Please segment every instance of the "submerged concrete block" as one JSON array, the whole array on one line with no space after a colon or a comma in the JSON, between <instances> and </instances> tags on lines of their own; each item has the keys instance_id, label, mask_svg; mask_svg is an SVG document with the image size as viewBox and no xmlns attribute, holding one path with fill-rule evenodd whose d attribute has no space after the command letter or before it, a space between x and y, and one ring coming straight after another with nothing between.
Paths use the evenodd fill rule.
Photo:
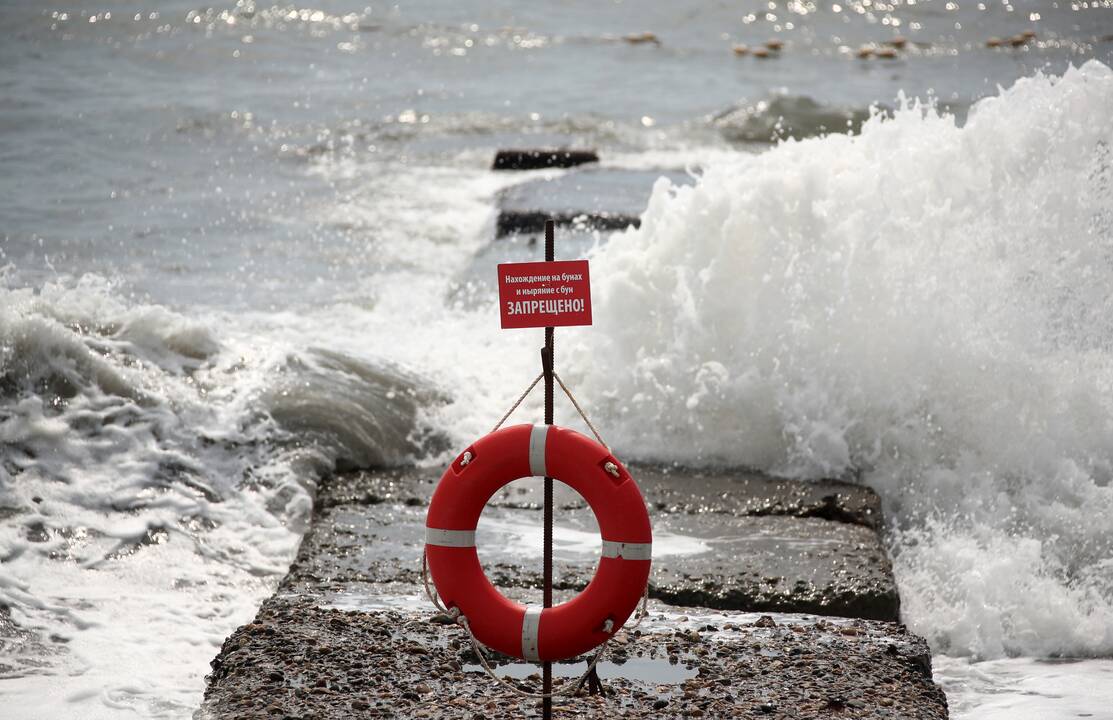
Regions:
<instances>
[{"instance_id":1,"label":"submerged concrete block","mask_svg":"<svg viewBox=\"0 0 1113 720\"><path fill-rule=\"evenodd\" d=\"M598 155L594 150L548 149L504 149L497 152L493 161L492 170L528 170L548 168L566 168L600 161Z\"/></svg>"},{"instance_id":2,"label":"submerged concrete block","mask_svg":"<svg viewBox=\"0 0 1113 720\"><path fill-rule=\"evenodd\" d=\"M496 237L502 237L514 233L538 233L543 231L545 220L552 219L559 225L581 225L590 229L611 230L640 225L640 215L644 212L655 182L663 176L679 186L695 182L687 173L665 170L631 170L593 168L571 172L555 177L532 180L509 187L500 193L497 202L499 212L496 224Z\"/></svg>"},{"instance_id":3,"label":"submerged concrete block","mask_svg":"<svg viewBox=\"0 0 1113 720\"><path fill-rule=\"evenodd\" d=\"M598 230L620 230L631 226L640 228L640 217L613 213L604 211L589 213L575 211L567 212L553 212L522 210L500 210L496 222L496 237L504 237L511 234L538 234L543 232L546 221L551 220L558 226L581 225L587 229Z\"/></svg>"}]
</instances>

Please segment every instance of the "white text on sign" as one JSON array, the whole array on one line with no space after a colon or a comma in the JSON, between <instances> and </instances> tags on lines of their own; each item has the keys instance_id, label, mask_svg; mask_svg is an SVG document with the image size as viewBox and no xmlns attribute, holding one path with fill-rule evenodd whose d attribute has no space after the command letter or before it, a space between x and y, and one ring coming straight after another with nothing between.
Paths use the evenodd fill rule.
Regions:
<instances>
[{"instance_id":1,"label":"white text on sign","mask_svg":"<svg viewBox=\"0 0 1113 720\"><path fill-rule=\"evenodd\" d=\"M500 314L503 329L533 327L591 325L590 283L587 260L520 263L507 263L498 265L499 281Z\"/></svg>"}]
</instances>

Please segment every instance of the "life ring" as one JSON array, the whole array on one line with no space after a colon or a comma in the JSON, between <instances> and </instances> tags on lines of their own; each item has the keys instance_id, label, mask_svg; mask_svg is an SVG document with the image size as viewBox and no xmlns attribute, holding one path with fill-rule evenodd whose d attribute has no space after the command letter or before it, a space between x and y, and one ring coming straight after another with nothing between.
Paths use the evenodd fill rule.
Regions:
<instances>
[{"instance_id":1,"label":"life ring","mask_svg":"<svg viewBox=\"0 0 1113 720\"><path fill-rule=\"evenodd\" d=\"M502 429L483 437L459 455L444 473L432 497L427 516L425 550L430 574L445 608L457 608L468 620L471 630L480 642L506 655L533 661L566 659L582 654L603 643L619 630L638 605L647 583L651 564L651 528L644 501L634 479L603 445L570 429L543 425L518 425ZM602 553L595 575L583 592L568 602L546 609L518 604L503 596L489 581L480 565L474 535L482 510L494 493L512 481L529 476L550 476L572 487L587 501L598 521L602 538Z\"/></svg>"}]
</instances>

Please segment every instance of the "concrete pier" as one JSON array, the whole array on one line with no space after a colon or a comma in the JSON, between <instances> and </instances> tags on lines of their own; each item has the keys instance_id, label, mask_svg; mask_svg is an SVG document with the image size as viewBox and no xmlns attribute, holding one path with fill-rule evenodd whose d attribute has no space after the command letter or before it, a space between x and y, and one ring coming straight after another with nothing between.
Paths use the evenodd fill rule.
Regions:
<instances>
[{"instance_id":1,"label":"concrete pier","mask_svg":"<svg viewBox=\"0 0 1113 720\"><path fill-rule=\"evenodd\" d=\"M946 699L932 680L927 644L898 624L899 599L880 535L880 503L869 489L836 481L808 483L772 479L744 471L706 471L632 466L654 521L655 553L649 617L635 633L615 643L601 669L608 696L577 696L557 706L556 717L947 718ZM419 590L425 508L439 474L436 470L396 469L342 474L326 480L318 493L313 521L287 577L254 620L230 636L215 660L200 718L529 717L537 704L508 692L483 673L461 628L442 624ZM540 594L539 548L522 548L541 521L539 484L522 480L496 495L484 513L478 536L481 557L491 579L507 596L526 602ZM571 597L589 578L596 560L583 545L596 531L591 512L574 492L557 484L556 601ZM523 689L538 690L532 666L499 658L499 670ZM582 661L558 665L557 676L579 676L586 666Z\"/></svg>"}]
</instances>

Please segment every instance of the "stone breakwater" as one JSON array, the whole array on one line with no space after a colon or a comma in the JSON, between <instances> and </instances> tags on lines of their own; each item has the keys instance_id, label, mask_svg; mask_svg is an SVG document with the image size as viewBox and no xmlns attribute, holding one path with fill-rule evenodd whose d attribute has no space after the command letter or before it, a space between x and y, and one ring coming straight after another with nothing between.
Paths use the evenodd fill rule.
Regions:
<instances>
[{"instance_id":1,"label":"stone breakwater","mask_svg":"<svg viewBox=\"0 0 1113 720\"><path fill-rule=\"evenodd\" d=\"M946 718L947 706L942 690L932 682L928 646L898 623L899 599L879 532L881 516L878 498L870 490L842 482L798 483L742 472L705 472L633 466L655 522L655 556L649 617L638 629L615 640L600 670L608 693L603 697L581 695L558 703L556 717ZM443 624L420 594L420 564L425 508L438 476L434 470L399 469L338 474L322 484L316 500L314 518L287 576L251 623L232 633L213 662L201 718L517 717L535 714L537 705L498 686L483 673L461 628ZM480 553L492 581L513 599L534 599L540 585L539 561L521 552L522 534L541 523L539 488L512 485L492 498L480 526ZM556 601L570 597L588 581L595 560L577 548L595 532L580 497L563 488L557 495ZM496 657L496 669L523 690L537 691L540 683L535 667ZM556 676L580 676L584 663L558 664Z\"/></svg>"}]
</instances>

